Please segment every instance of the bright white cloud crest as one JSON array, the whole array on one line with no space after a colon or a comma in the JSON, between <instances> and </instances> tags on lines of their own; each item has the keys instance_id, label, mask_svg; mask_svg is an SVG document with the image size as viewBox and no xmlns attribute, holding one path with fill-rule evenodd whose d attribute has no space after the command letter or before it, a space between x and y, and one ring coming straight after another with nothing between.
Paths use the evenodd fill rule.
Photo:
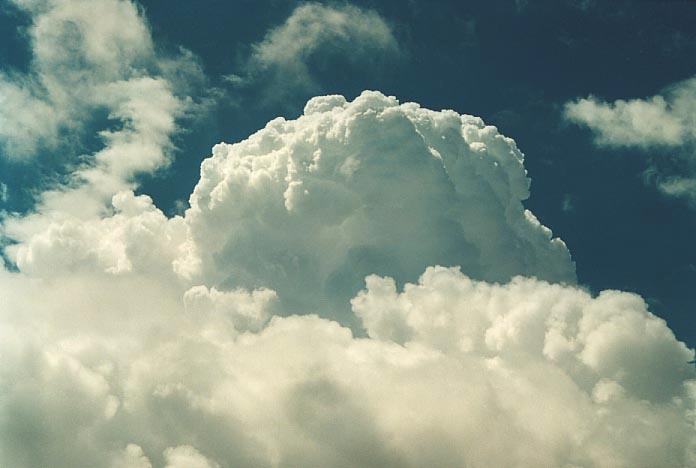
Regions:
<instances>
[{"instance_id":1,"label":"bright white cloud crest","mask_svg":"<svg viewBox=\"0 0 696 468\"><path fill-rule=\"evenodd\" d=\"M4 220L3 227L18 243L5 251L20 270L0 269L0 465L13 467L204 468L235 466L264 467L439 466L680 467L696 465L696 370L687 364L695 356L636 295L609 290L595 298L577 286L568 249L523 206L529 183L517 145L477 118L449 111L433 112L372 91L349 102L339 95L312 99L298 120L277 119L241 143L217 145L205 162L186 215L167 218L146 195L136 196L121 184L99 192L79 191L100 209L78 212L44 200L35 215ZM139 105L134 93L123 110L149 123L170 121L166 99ZM113 163L150 171L137 157L141 141L133 138L133 165L119 155ZM75 185L59 192L65 197L84 186Z\"/></svg>"}]
</instances>

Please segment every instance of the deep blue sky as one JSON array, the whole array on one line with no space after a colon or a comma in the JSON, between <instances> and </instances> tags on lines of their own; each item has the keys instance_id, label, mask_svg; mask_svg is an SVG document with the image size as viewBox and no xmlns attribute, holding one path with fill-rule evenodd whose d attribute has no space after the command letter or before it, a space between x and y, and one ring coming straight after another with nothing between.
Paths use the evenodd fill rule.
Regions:
<instances>
[{"instance_id":1,"label":"deep blue sky","mask_svg":"<svg viewBox=\"0 0 696 468\"><path fill-rule=\"evenodd\" d=\"M681 340L696 346L696 211L681 200L665 197L643 179L651 155L637 150L608 150L595 147L590 132L563 122L561 106L569 100L592 94L608 100L654 95L667 85L696 75L696 1L543 1L353 0L356 5L376 9L394 29L404 56L378 67L345 63L339 53L322 62L309 63L323 93L340 93L352 98L364 89L375 89L434 109L447 108L479 116L516 140L526 157L526 166L533 181L528 207L568 245L577 264L579 280L594 291L613 288L638 292L650 302L652 311L665 318ZM222 76L239 72L252 44L262 39L270 28L282 24L299 2L284 0L202 0L182 2L167 0L141 0L156 41L165 47L185 46L199 56L211 86L225 87ZM276 104L262 99L263 90L252 87L241 89L226 88L227 94L208 119L196 122L190 132L180 136L178 157L168 170L146 180L142 188L166 211L172 212L177 200L186 199L198 179L198 166L215 142L241 140L275 116L297 117L310 93L301 91ZM30 166L0 158L0 174L14 196L5 203L7 209L23 211L30 207L30 194L56 169L48 157ZM27 66L28 50L16 27L27 20L6 8L0 14L0 62L6 68Z\"/></svg>"}]
</instances>

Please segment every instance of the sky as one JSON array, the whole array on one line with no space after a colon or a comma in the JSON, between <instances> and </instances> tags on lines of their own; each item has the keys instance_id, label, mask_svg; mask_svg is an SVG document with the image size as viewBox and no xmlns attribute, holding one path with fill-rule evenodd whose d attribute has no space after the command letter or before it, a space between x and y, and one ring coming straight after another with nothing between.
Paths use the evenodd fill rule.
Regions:
<instances>
[{"instance_id":1,"label":"sky","mask_svg":"<svg viewBox=\"0 0 696 468\"><path fill-rule=\"evenodd\" d=\"M22 467L439 466L696 467L696 325L696 32L696 3L690 1L498 0L488 2L395 0L314 1L0 0L0 465Z\"/></svg>"}]
</instances>

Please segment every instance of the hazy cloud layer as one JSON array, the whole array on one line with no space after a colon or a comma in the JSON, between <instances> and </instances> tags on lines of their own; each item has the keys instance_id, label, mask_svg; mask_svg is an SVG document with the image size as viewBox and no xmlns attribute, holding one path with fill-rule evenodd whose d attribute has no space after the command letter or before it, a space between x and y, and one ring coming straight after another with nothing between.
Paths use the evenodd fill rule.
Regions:
<instances>
[{"instance_id":1,"label":"hazy cloud layer","mask_svg":"<svg viewBox=\"0 0 696 468\"><path fill-rule=\"evenodd\" d=\"M605 102L592 96L574 101L565 104L564 113L567 120L585 126L592 131L597 145L608 147L635 147L651 153L660 152L670 158L680 160L681 172L664 171L659 168L653 168L647 172L655 179L659 188L666 194L685 198L696 203L696 77L668 86L662 94L644 99L618 100L612 103Z\"/></svg>"}]
</instances>

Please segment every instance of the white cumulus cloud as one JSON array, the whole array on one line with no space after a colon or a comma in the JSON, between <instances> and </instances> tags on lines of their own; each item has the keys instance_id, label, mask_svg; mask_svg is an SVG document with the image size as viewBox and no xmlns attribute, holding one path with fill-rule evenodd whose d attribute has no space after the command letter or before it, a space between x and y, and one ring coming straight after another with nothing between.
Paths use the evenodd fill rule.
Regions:
<instances>
[{"instance_id":1,"label":"white cumulus cloud","mask_svg":"<svg viewBox=\"0 0 696 468\"><path fill-rule=\"evenodd\" d=\"M418 282L399 291L392 279L369 276L366 289L352 301L356 313L363 321L369 337L357 337L336 322L314 316L275 317L257 332L208 333L222 309L183 310L172 293L142 282L59 281L46 298L46 283L31 284L22 278L2 279L2 297L17 305L3 308L2 381L0 460L8 466L465 466L546 466L625 467L690 466L695 462L696 371L686 363L694 356L636 295L609 291L595 298L576 288L522 278L501 285L474 281L454 269L430 268ZM262 308L266 299L246 297L241 302L254 301ZM98 321L89 325L72 322L90 317Z\"/></svg>"},{"instance_id":2,"label":"white cumulus cloud","mask_svg":"<svg viewBox=\"0 0 696 468\"><path fill-rule=\"evenodd\" d=\"M296 311L318 311L345 303L360 286L365 275L373 273L388 274L402 281L413 280L430 264L461 265L472 277L503 282L518 274L574 283L574 266L563 242L555 238L521 203L528 195L529 182L523 164L523 156L513 141L479 119L449 111L435 112L373 92L366 92L350 103L340 96L317 97L307 104L304 115L293 121L277 119L242 143L217 145L201 169L201 179L193 192L185 218L190 238L186 250L191 254L176 261L177 271L182 275L228 286L268 287L277 291L287 307ZM315 294L305 294L307 287Z\"/></svg>"},{"instance_id":3,"label":"white cumulus cloud","mask_svg":"<svg viewBox=\"0 0 696 468\"><path fill-rule=\"evenodd\" d=\"M5 151L21 158L41 148L63 144L63 135L95 130L84 123L100 108L115 125L98 128L104 147L85 159L66 184L44 191L33 214L3 217L0 232L11 241L2 253L13 265L0 264L0 467L117 468L518 466L523 467L696 467L696 369L688 364L695 356L636 294L608 290L595 297L576 285L575 269L566 245L523 206L531 185L516 143L476 117L426 109L376 92L365 92L351 102L340 96L314 97L297 120L276 119L242 142L214 146L183 216L167 217L147 195L136 195L132 175L165 165L180 116L190 105L185 88L167 70L196 66L190 54L169 60L157 54L141 10L126 0L15 0L34 20L28 31L34 57L28 74L4 74L0 80L0 137ZM375 13L349 6L324 7L314 3L302 6L253 50L262 64L308 72L306 60L327 42L383 51L396 48L390 29ZM283 40L292 45L287 59L276 52Z\"/></svg>"},{"instance_id":4,"label":"white cumulus cloud","mask_svg":"<svg viewBox=\"0 0 696 468\"><path fill-rule=\"evenodd\" d=\"M276 119L241 143L215 145L183 216L166 217L147 195L135 195L131 175L163 165L186 99L154 53L146 22L134 4L123 1L16 1L35 16L30 31L35 57L29 76L4 78L5 96L54 111L39 115L0 113L19 130L3 135L6 151L33 151L30 141L46 145L63 132L66 115L80 127L96 107L104 106L119 128L100 132L105 147L76 169L69 183L44 192L35 213L2 219L4 255L13 265L0 264L0 467L116 468L520 466L599 467L680 467L696 465L696 369L688 364L695 356L635 294L607 290L595 298L575 284L575 269L566 245L523 206L530 185L517 144L477 118L448 111L435 112L371 91L350 102L341 96L314 97L297 120ZM359 29L339 27L351 10L373 30L375 18L363 10L307 5L303 11L313 19L307 26L297 19L286 23L307 32L322 21L350 38ZM43 125L21 127L40 118Z\"/></svg>"},{"instance_id":5,"label":"white cumulus cloud","mask_svg":"<svg viewBox=\"0 0 696 468\"><path fill-rule=\"evenodd\" d=\"M99 215L81 216L40 212L31 217L31 227L9 251L20 271L0 271L0 466L102 467L445 466L684 467L696 464L696 370L687 363L695 356L637 295L608 290L595 297L574 285L574 269L567 250L522 204L530 185L516 144L476 118L449 111L435 112L370 91L351 102L337 95L311 99L302 117L292 121L277 119L242 143L218 145L202 166L200 179L185 215L167 218L147 196L119 191Z\"/></svg>"}]
</instances>

